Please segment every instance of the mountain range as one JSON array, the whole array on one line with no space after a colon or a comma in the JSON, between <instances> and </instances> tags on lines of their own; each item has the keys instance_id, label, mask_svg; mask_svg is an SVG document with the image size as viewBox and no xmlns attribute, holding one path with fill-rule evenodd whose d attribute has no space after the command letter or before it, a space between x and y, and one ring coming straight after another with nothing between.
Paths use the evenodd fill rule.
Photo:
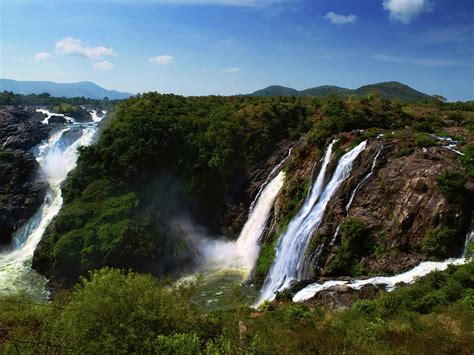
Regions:
<instances>
[{"instance_id":1,"label":"mountain range","mask_svg":"<svg viewBox=\"0 0 474 355\"><path fill-rule=\"evenodd\" d=\"M384 82L363 86L356 89L349 89L341 87L329 85L320 86L300 91L295 89L276 85L259 90L245 96L264 96L268 97L283 96L298 96L321 97L330 95L334 95L342 97L348 97L352 96L365 97L370 94L376 94L380 97L386 99L392 99L407 101L431 101L435 99L432 96L418 91L402 83L391 81L393 82Z\"/></svg>"},{"instance_id":2,"label":"mountain range","mask_svg":"<svg viewBox=\"0 0 474 355\"><path fill-rule=\"evenodd\" d=\"M112 100L119 99L125 99L134 95L126 92L121 92L114 90L108 90L92 82L85 81L74 83L59 83L48 81L20 81L8 79L0 79L0 92L4 91L8 91L23 95L34 94L48 93L52 96L57 97L64 97L68 98L75 97L84 97L92 99L102 99L106 97Z\"/></svg>"}]
</instances>

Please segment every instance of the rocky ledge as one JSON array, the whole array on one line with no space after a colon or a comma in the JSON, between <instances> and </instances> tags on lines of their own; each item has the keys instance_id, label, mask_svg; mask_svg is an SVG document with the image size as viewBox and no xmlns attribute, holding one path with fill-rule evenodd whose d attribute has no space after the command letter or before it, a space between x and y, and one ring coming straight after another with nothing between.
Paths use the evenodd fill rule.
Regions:
<instances>
[{"instance_id":1,"label":"rocky ledge","mask_svg":"<svg viewBox=\"0 0 474 355\"><path fill-rule=\"evenodd\" d=\"M47 187L46 182L42 182L38 177L39 166L34 157L29 150L48 137L51 127L41 123L44 115L29 108L6 106L0 108L0 245L10 242L12 234L17 229L33 215L43 202Z\"/></svg>"}]
</instances>

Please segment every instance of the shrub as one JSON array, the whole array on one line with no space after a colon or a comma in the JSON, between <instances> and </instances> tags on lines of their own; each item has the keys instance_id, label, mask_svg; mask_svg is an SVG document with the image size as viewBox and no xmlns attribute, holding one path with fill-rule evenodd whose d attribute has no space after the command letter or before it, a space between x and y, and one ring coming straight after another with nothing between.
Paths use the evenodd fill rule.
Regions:
<instances>
[{"instance_id":1,"label":"shrub","mask_svg":"<svg viewBox=\"0 0 474 355\"><path fill-rule=\"evenodd\" d=\"M466 177L463 174L453 171L448 170L441 173L437 178L437 182L440 189L443 194L449 202L460 202L464 200L466 193L465 185L467 181Z\"/></svg>"},{"instance_id":2,"label":"shrub","mask_svg":"<svg viewBox=\"0 0 474 355\"><path fill-rule=\"evenodd\" d=\"M364 271L359 264L360 257L372 253L374 248L373 241L369 231L362 221L357 219L346 219L341 225L341 244L334 259L331 261L329 266L333 274L354 275L352 276L363 273Z\"/></svg>"},{"instance_id":3,"label":"shrub","mask_svg":"<svg viewBox=\"0 0 474 355\"><path fill-rule=\"evenodd\" d=\"M436 141L433 138L426 134L420 134L416 136L414 142L418 147L423 148L428 148L436 145Z\"/></svg>"},{"instance_id":4,"label":"shrub","mask_svg":"<svg viewBox=\"0 0 474 355\"><path fill-rule=\"evenodd\" d=\"M445 227L441 229L428 231L425 235L422 242L422 251L428 255L443 258L447 256L447 251L448 247L453 241L456 235L456 231Z\"/></svg>"}]
</instances>

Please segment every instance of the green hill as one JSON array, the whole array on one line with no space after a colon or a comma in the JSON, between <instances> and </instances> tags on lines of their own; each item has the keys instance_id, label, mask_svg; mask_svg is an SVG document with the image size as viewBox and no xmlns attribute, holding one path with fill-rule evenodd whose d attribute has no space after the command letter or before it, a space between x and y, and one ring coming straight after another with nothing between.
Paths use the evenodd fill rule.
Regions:
<instances>
[{"instance_id":1,"label":"green hill","mask_svg":"<svg viewBox=\"0 0 474 355\"><path fill-rule=\"evenodd\" d=\"M320 86L300 91L291 88L280 86L270 86L264 89L256 91L246 96L299 96L322 97L333 95L341 97L349 97L353 95L360 97L365 97L370 94L375 94L384 99L408 101L430 101L434 100L432 96L426 94L418 91L404 84L397 82L385 82L363 86L356 89L350 89L329 85Z\"/></svg>"},{"instance_id":2,"label":"green hill","mask_svg":"<svg viewBox=\"0 0 474 355\"><path fill-rule=\"evenodd\" d=\"M93 99L103 99L105 96L112 100L117 99L126 99L133 95L133 94L121 92L114 90L109 90L87 81L74 83L59 83L48 81L21 81L6 79L0 79L0 92L6 91L24 95L35 94L48 93L52 96L57 97L64 97L68 98L77 97L83 97Z\"/></svg>"}]
</instances>

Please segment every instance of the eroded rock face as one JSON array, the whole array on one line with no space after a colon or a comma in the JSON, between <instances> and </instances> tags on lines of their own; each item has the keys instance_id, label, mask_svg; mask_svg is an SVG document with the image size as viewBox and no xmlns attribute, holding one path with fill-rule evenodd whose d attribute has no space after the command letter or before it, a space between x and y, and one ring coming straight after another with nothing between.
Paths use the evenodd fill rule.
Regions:
<instances>
[{"instance_id":1,"label":"eroded rock face","mask_svg":"<svg viewBox=\"0 0 474 355\"><path fill-rule=\"evenodd\" d=\"M20 149L26 151L30 149L41 142L42 140L47 139L51 127L47 125L42 124L43 114L37 112L32 109L19 107L6 106L8 107L0 107L0 149Z\"/></svg>"},{"instance_id":2,"label":"eroded rock face","mask_svg":"<svg viewBox=\"0 0 474 355\"><path fill-rule=\"evenodd\" d=\"M313 297L304 303L313 307L316 306L323 306L329 309L338 310L343 310L349 308L354 303L360 300L368 300L376 298L380 294L383 289L383 286L365 285L359 290L355 290L345 285L337 285L319 292Z\"/></svg>"},{"instance_id":3,"label":"eroded rock face","mask_svg":"<svg viewBox=\"0 0 474 355\"><path fill-rule=\"evenodd\" d=\"M36 175L39 168L38 164L32 154L21 150L7 151L0 151L0 244L9 243L12 233L17 229L31 217L43 202L45 193L47 188L47 184L38 180Z\"/></svg>"},{"instance_id":4,"label":"eroded rock face","mask_svg":"<svg viewBox=\"0 0 474 355\"><path fill-rule=\"evenodd\" d=\"M349 178L344 182L328 204L321 224L313 237L314 241L307 250L306 260L309 272L304 278L315 280L326 277L333 278L343 276L362 276L371 274L384 275L396 274L408 270L424 260L452 257L458 257L462 249L471 220L473 201L473 182L468 180L464 202L450 203L440 190L437 178L444 170L460 171L457 154L439 144L429 148L418 148L404 138L368 139L366 148L355 162ZM318 171L321 152L315 154L316 148L307 145L307 155L297 161L286 181L282 192L276 201L269 227L261 241L264 246L275 241L281 234L281 228L284 223L284 211L289 202L286 192L292 179L311 182ZM363 238L369 240L370 248L353 256L358 268L355 273L332 269L332 262L341 251L343 242L347 236L342 231L336 232L341 223L348 220L356 220L364 226L365 230ZM429 232L447 229L454 232L445 243L446 252L444 257L430 255L423 247L424 239ZM330 179L342 152L347 150L361 132L347 134L347 141L339 148L335 148L325 181ZM355 291L346 291L344 295L350 295L351 302L359 297ZM255 275L254 280L258 285L263 282L262 275ZM358 185L358 189L349 207L350 198ZM326 291L318 302L324 303L323 299L330 291ZM374 172L369 175L376 156ZM306 196L301 196L300 208Z\"/></svg>"},{"instance_id":5,"label":"eroded rock face","mask_svg":"<svg viewBox=\"0 0 474 355\"><path fill-rule=\"evenodd\" d=\"M375 247L360 259L361 269L378 274L395 274L413 267L429 257L422 249L424 236L430 231L446 228L453 230L457 234L446 244L447 256L459 256L471 218L471 196L466 196L466 203L449 203L441 192L436 179L445 170L459 171L456 153L441 146L426 148L416 148L412 154L401 157L398 153L404 143L395 139L381 141L373 139L369 141L366 151L362 154L350 177L342 186L328 205L321 225L318 231L320 243L324 243L320 255L313 255L311 262L312 277L332 274L331 262L340 249L344 236L341 232L335 236L337 227L345 220L355 219L363 223L367 230L367 237ZM376 153L382 143L383 149L377 160L374 172L357 191L350 207L346 210L351 195L357 185L369 172Z\"/></svg>"},{"instance_id":6,"label":"eroded rock face","mask_svg":"<svg viewBox=\"0 0 474 355\"><path fill-rule=\"evenodd\" d=\"M42 204L48 185L38 179L39 166L34 157L28 150L32 148L48 137L50 127L41 123L43 115L29 108L15 107L0 107L0 244L8 243L13 232L29 219Z\"/></svg>"}]
</instances>

